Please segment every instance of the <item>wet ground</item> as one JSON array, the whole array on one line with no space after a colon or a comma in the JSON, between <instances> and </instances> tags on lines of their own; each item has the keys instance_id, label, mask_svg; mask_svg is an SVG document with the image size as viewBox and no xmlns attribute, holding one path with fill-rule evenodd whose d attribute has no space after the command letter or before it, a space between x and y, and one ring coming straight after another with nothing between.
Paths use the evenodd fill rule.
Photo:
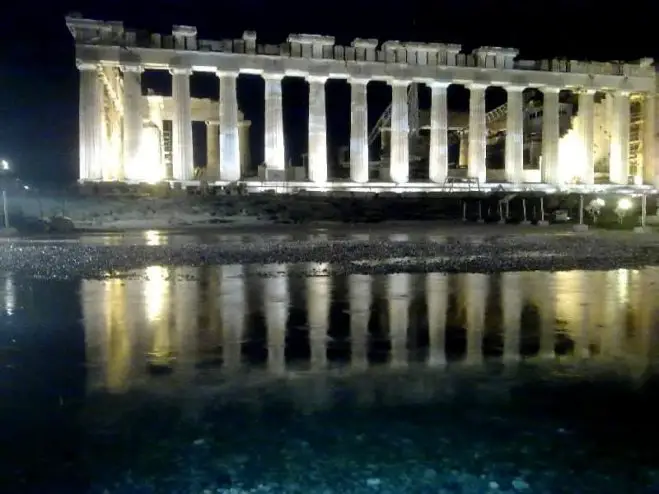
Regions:
<instances>
[{"instance_id":1,"label":"wet ground","mask_svg":"<svg viewBox=\"0 0 659 494\"><path fill-rule=\"evenodd\" d=\"M153 266L100 279L38 277L7 271L0 275L0 419L0 492L204 493L208 492L333 493L484 493L493 492L564 493L648 493L659 481L657 364L659 356L658 318L659 268L543 272L463 273L351 273L329 262L186 266ZM186 236L154 233L61 239L57 244L114 245L188 245L191 241L228 242L227 236Z\"/></svg>"}]
</instances>

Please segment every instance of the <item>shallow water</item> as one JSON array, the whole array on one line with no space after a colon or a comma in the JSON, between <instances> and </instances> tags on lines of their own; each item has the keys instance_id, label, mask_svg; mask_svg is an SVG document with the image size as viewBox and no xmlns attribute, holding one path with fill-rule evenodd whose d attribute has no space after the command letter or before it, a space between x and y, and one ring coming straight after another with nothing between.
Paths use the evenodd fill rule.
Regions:
<instances>
[{"instance_id":1,"label":"shallow water","mask_svg":"<svg viewBox=\"0 0 659 494\"><path fill-rule=\"evenodd\" d=\"M295 264L206 266L198 268L153 266L122 279L52 281L0 275L0 416L4 425L0 434L2 492L210 492L233 487L235 492L645 492L657 479L657 384L659 267L638 270L500 273L496 274L340 274L330 264ZM189 242L185 237L153 235L159 242ZM82 241L112 243L117 236L94 236Z\"/></svg>"}]
</instances>

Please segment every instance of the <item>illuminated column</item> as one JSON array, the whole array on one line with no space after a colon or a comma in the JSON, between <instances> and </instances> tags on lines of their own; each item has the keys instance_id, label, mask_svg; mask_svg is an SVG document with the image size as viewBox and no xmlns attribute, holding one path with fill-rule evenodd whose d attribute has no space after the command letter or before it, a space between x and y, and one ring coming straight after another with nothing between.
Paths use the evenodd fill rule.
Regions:
<instances>
[{"instance_id":1,"label":"illuminated column","mask_svg":"<svg viewBox=\"0 0 659 494\"><path fill-rule=\"evenodd\" d=\"M279 374L285 372L285 346L289 304L288 275L286 265L269 264L263 267L268 276L264 279L264 294L263 294L267 336L268 358L268 369L272 372Z\"/></svg>"},{"instance_id":2,"label":"illuminated column","mask_svg":"<svg viewBox=\"0 0 659 494\"><path fill-rule=\"evenodd\" d=\"M172 152L173 174L174 180L188 181L194 179L193 148L192 123L190 89L190 77L193 71L188 68L171 68L172 79L174 110L172 125Z\"/></svg>"},{"instance_id":3,"label":"illuminated column","mask_svg":"<svg viewBox=\"0 0 659 494\"><path fill-rule=\"evenodd\" d=\"M309 100L308 159L308 177L311 182L320 183L326 182L328 177L327 148L326 106L325 89L325 84L328 77L308 76L307 78L309 85Z\"/></svg>"},{"instance_id":4,"label":"illuminated column","mask_svg":"<svg viewBox=\"0 0 659 494\"><path fill-rule=\"evenodd\" d=\"M144 164L140 162L140 157L141 141L143 128L142 105L141 75L143 71L142 67L138 65L125 65L121 67L123 74L123 170L120 171L118 179L139 180L143 174Z\"/></svg>"},{"instance_id":5,"label":"illuminated column","mask_svg":"<svg viewBox=\"0 0 659 494\"><path fill-rule=\"evenodd\" d=\"M450 83L444 82L434 82L430 84L431 92L430 136L429 165L429 179L435 183L444 183L448 174L448 121L447 98L447 89Z\"/></svg>"},{"instance_id":6,"label":"illuminated column","mask_svg":"<svg viewBox=\"0 0 659 494\"><path fill-rule=\"evenodd\" d=\"M468 177L477 179L481 183L486 183L486 140L487 136L485 102L485 91L488 85L482 84L472 84L467 87L470 91L470 98L469 121L468 168L467 173Z\"/></svg>"},{"instance_id":7,"label":"illuminated column","mask_svg":"<svg viewBox=\"0 0 659 494\"><path fill-rule=\"evenodd\" d=\"M520 342L522 302L522 292L523 288L521 280L521 273L517 272L505 272L501 274L501 305L503 316L504 337L503 347L503 358L505 362L511 362L519 360L521 351Z\"/></svg>"},{"instance_id":8,"label":"illuminated column","mask_svg":"<svg viewBox=\"0 0 659 494\"><path fill-rule=\"evenodd\" d=\"M470 364L478 364L482 362L483 358L483 341L485 321L485 310L489 289L489 280L487 275L473 273L463 274L463 285L466 309L466 329L467 335L466 362Z\"/></svg>"},{"instance_id":9,"label":"illuminated column","mask_svg":"<svg viewBox=\"0 0 659 494\"><path fill-rule=\"evenodd\" d=\"M590 185L594 184L594 98L595 90L584 90L579 93L578 106L578 110L581 121L580 134L582 145L582 151L583 155L581 158L583 165L581 176L584 183Z\"/></svg>"},{"instance_id":10,"label":"illuminated column","mask_svg":"<svg viewBox=\"0 0 659 494\"><path fill-rule=\"evenodd\" d=\"M220 81L219 104L219 171L220 179L231 182L240 180L241 176L240 159L240 151L238 117L237 84L238 72L224 71L217 71L216 74Z\"/></svg>"},{"instance_id":11,"label":"illuminated column","mask_svg":"<svg viewBox=\"0 0 659 494\"><path fill-rule=\"evenodd\" d=\"M506 180L513 184L521 184L523 181L523 96L524 86L507 86L507 114L505 152L505 172Z\"/></svg>"},{"instance_id":12,"label":"illuminated column","mask_svg":"<svg viewBox=\"0 0 659 494\"><path fill-rule=\"evenodd\" d=\"M644 124L643 149L643 175L644 183L654 185L655 187L659 186L659 162L657 159L657 154L659 147L656 143L657 135L657 110L656 95L653 91L645 93L644 106L643 110L644 114L643 120Z\"/></svg>"},{"instance_id":13,"label":"illuminated column","mask_svg":"<svg viewBox=\"0 0 659 494\"><path fill-rule=\"evenodd\" d=\"M542 89L544 95L542 129L542 154L541 179L543 183L557 185L559 180L558 173L559 127L559 95L560 89L553 87L546 87Z\"/></svg>"},{"instance_id":14,"label":"illuminated column","mask_svg":"<svg viewBox=\"0 0 659 494\"><path fill-rule=\"evenodd\" d=\"M99 66L95 63L87 63L79 62L77 66L80 72L79 117L79 146L80 180L100 180L102 176L102 86L99 77Z\"/></svg>"},{"instance_id":15,"label":"illuminated column","mask_svg":"<svg viewBox=\"0 0 659 494\"><path fill-rule=\"evenodd\" d=\"M469 150L468 143L468 132L460 132L459 137L459 149L458 168L467 168L468 164L469 157L468 150Z\"/></svg>"},{"instance_id":16,"label":"illuminated column","mask_svg":"<svg viewBox=\"0 0 659 494\"><path fill-rule=\"evenodd\" d=\"M206 150L207 154L206 169L206 177L208 181L215 181L220 179L219 168L219 127L216 121L206 121Z\"/></svg>"},{"instance_id":17,"label":"illuminated column","mask_svg":"<svg viewBox=\"0 0 659 494\"><path fill-rule=\"evenodd\" d=\"M246 306L247 302L245 288L244 269L242 265L225 265L219 267L220 283L220 299L219 304L222 329L222 350L223 368L230 370L237 370L241 364L241 345L246 325Z\"/></svg>"},{"instance_id":18,"label":"illuminated column","mask_svg":"<svg viewBox=\"0 0 659 494\"><path fill-rule=\"evenodd\" d=\"M409 182L409 121L408 98L407 94L408 90L409 81L394 80L390 81L392 88L391 126L390 163L390 176L392 181L397 184Z\"/></svg>"},{"instance_id":19,"label":"illuminated column","mask_svg":"<svg viewBox=\"0 0 659 494\"><path fill-rule=\"evenodd\" d=\"M306 280L307 314L309 330L311 353L311 365L313 370L319 370L324 368L327 364L327 344L329 324L329 318L331 298L331 278L326 275L319 275L317 276L308 276ZM329 267L325 264L312 263L310 267L312 271L324 271Z\"/></svg>"},{"instance_id":20,"label":"illuminated column","mask_svg":"<svg viewBox=\"0 0 659 494\"><path fill-rule=\"evenodd\" d=\"M429 345L428 364L431 366L442 366L446 364L445 343L446 320L448 301L448 275L441 273L430 273L426 275L426 286L427 314L429 338Z\"/></svg>"},{"instance_id":21,"label":"illuminated column","mask_svg":"<svg viewBox=\"0 0 659 494\"><path fill-rule=\"evenodd\" d=\"M614 94L609 95L613 100L613 109L610 122L611 126L610 133L611 133L610 154L609 177L610 182L614 184L627 184L629 173L629 143L630 121L630 109L629 92L625 91L619 91Z\"/></svg>"},{"instance_id":22,"label":"illuminated column","mask_svg":"<svg viewBox=\"0 0 659 494\"><path fill-rule=\"evenodd\" d=\"M362 183L367 183L369 179L368 127L367 96L368 79L350 79L351 89L351 126L350 149L350 177L353 182Z\"/></svg>"},{"instance_id":23,"label":"illuminated column","mask_svg":"<svg viewBox=\"0 0 659 494\"><path fill-rule=\"evenodd\" d=\"M351 350L351 366L358 369L364 369L368 367L368 327L370 319L372 298L372 278L368 275L353 274L348 277L348 291L350 310L350 328Z\"/></svg>"},{"instance_id":24,"label":"illuminated column","mask_svg":"<svg viewBox=\"0 0 659 494\"><path fill-rule=\"evenodd\" d=\"M282 81L284 74L267 73L263 75L265 82L265 159L267 168L266 173L273 171L272 177L277 180L284 180L285 164L285 153L283 119Z\"/></svg>"},{"instance_id":25,"label":"illuminated column","mask_svg":"<svg viewBox=\"0 0 659 494\"><path fill-rule=\"evenodd\" d=\"M387 292L389 324L389 331L391 343L391 365L395 367L402 367L407 365L408 354L407 351L407 334L409 323L409 312L411 281L411 275L407 273L396 273L387 276Z\"/></svg>"}]
</instances>

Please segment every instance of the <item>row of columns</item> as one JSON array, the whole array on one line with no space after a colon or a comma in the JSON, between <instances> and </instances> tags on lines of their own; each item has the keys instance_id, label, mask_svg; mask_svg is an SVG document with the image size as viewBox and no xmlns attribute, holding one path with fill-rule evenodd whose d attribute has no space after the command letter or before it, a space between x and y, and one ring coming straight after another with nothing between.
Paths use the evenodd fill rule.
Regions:
<instances>
[{"instance_id":1,"label":"row of columns","mask_svg":"<svg viewBox=\"0 0 659 494\"><path fill-rule=\"evenodd\" d=\"M94 64L80 64L80 175L92 179L101 179L101 107L102 85L97 76L98 66ZM221 87L219 102L219 175L221 180L236 181L241 178L237 91L238 72L217 71ZM190 85L191 68L172 68L174 109L173 128L173 179L190 180L194 179ZM285 180L285 157L282 88L283 74L265 73L265 163L269 180ZM327 182L328 175L325 76L309 76L309 180L315 183ZM354 183L367 183L369 178L367 95L368 79L351 79L350 177ZM406 183L409 179L409 124L407 88L411 81L392 80L391 142L390 177L394 183ZM448 123L447 90L450 82L430 82L431 96L429 178L440 185L448 177ZM124 156L125 170L138 170L142 122L141 107L141 66L121 66L124 76ZM468 177L486 182L486 151L487 135L485 98L486 84L475 83L467 86L470 91L468 158ZM505 172L507 182L523 183L523 86L507 86L508 102ZM542 182L550 184L559 184L559 87L542 88L544 95L542 141ZM610 182L627 184L628 169L630 114L628 92L617 92L613 98L613 119L611 131ZM586 183L593 183L593 104L594 90L579 93L579 110L583 123L581 132L584 174ZM646 115L646 121L654 123L655 106L651 105L652 115Z\"/></svg>"}]
</instances>

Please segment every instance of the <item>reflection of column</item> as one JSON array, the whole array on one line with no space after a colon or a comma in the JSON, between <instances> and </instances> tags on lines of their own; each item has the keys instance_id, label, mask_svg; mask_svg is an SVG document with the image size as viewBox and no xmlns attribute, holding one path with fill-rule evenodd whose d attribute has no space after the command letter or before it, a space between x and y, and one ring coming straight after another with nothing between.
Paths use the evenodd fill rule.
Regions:
<instances>
[{"instance_id":1,"label":"reflection of column","mask_svg":"<svg viewBox=\"0 0 659 494\"><path fill-rule=\"evenodd\" d=\"M610 162L609 174L611 183L616 184L627 184L629 175L629 147L630 125L630 109L629 92L625 91L619 91L614 94L609 96L613 98L613 109L611 125Z\"/></svg>"},{"instance_id":2,"label":"reflection of column","mask_svg":"<svg viewBox=\"0 0 659 494\"><path fill-rule=\"evenodd\" d=\"M580 130L582 159L583 169L580 175L584 183L590 185L594 184L594 98L595 90L584 90L579 93L578 110L581 122Z\"/></svg>"},{"instance_id":3,"label":"reflection of column","mask_svg":"<svg viewBox=\"0 0 659 494\"><path fill-rule=\"evenodd\" d=\"M241 177L240 148L239 137L239 122L237 92L237 84L238 72L217 71L220 82L219 105L219 156L220 179L228 181L238 181Z\"/></svg>"},{"instance_id":4,"label":"reflection of column","mask_svg":"<svg viewBox=\"0 0 659 494\"><path fill-rule=\"evenodd\" d=\"M168 280L169 276L168 269L160 266L151 266L146 269L146 275L143 289L144 297L144 306L148 324L151 333L151 341L148 355L150 364L160 366L169 366L172 352L172 340L170 318L173 303L172 296L172 283ZM157 245L157 238L153 236L153 242L148 245Z\"/></svg>"},{"instance_id":5,"label":"reflection of column","mask_svg":"<svg viewBox=\"0 0 659 494\"><path fill-rule=\"evenodd\" d=\"M331 280L329 275L319 275L315 276L308 276L306 280L307 314L310 338L311 356L311 363L312 369L316 370L323 369L327 363L327 347L329 320L331 297ZM327 264L317 263L313 263L309 266L311 271L322 272L328 268Z\"/></svg>"},{"instance_id":6,"label":"reflection of column","mask_svg":"<svg viewBox=\"0 0 659 494\"><path fill-rule=\"evenodd\" d=\"M187 384L194 378L198 347L197 340L198 325L192 322L197 321L199 309L199 286L195 279L200 268L188 267L175 268L173 277L174 289L174 308L176 339L175 346L177 355L176 366L176 372Z\"/></svg>"},{"instance_id":7,"label":"reflection of column","mask_svg":"<svg viewBox=\"0 0 659 494\"><path fill-rule=\"evenodd\" d=\"M407 334L409 323L409 311L411 284L411 275L407 273L396 273L387 276L387 296L389 316L389 330L391 345L391 365L397 367L403 366L407 365L408 356L407 349Z\"/></svg>"},{"instance_id":8,"label":"reflection of column","mask_svg":"<svg viewBox=\"0 0 659 494\"><path fill-rule=\"evenodd\" d=\"M206 144L207 148L206 175L207 180L212 182L220 179L219 164L219 128L218 124L212 121L206 121Z\"/></svg>"},{"instance_id":9,"label":"reflection of column","mask_svg":"<svg viewBox=\"0 0 659 494\"><path fill-rule=\"evenodd\" d=\"M477 363L481 363L483 359L483 341L485 321L485 310L489 289L489 280L487 275L472 273L468 273L462 275L466 308L466 337L467 341L466 358L466 362L472 364Z\"/></svg>"},{"instance_id":10,"label":"reflection of column","mask_svg":"<svg viewBox=\"0 0 659 494\"><path fill-rule=\"evenodd\" d=\"M175 68L170 71L172 75L173 98L174 104L174 111L172 123L172 148L173 178L176 180L192 180L194 176L192 122L190 90L190 77L192 73L191 69L183 68Z\"/></svg>"},{"instance_id":11,"label":"reflection of column","mask_svg":"<svg viewBox=\"0 0 659 494\"><path fill-rule=\"evenodd\" d=\"M264 266L267 276L264 280L264 308L267 332L268 360L268 369L275 373L283 373L285 369L285 349L286 329L290 299L288 287L288 275L286 265L271 264Z\"/></svg>"},{"instance_id":12,"label":"reflection of column","mask_svg":"<svg viewBox=\"0 0 659 494\"><path fill-rule=\"evenodd\" d=\"M121 67L123 74L123 108L124 112L123 121L123 173L117 179L121 180L125 178L129 180L142 178L141 175L143 164L139 163L142 133L143 129L142 104L141 74L143 69L140 65L127 65Z\"/></svg>"},{"instance_id":13,"label":"reflection of column","mask_svg":"<svg viewBox=\"0 0 659 494\"><path fill-rule=\"evenodd\" d=\"M486 140L487 134L485 104L485 91L488 85L482 84L472 84L469 86L470 94L469 125L468 169L467 172L469 178L476 178L481 183L486 183Z\"/></svg>"},{"instance_id":14,"label":"reflection of column","mask_svg":"<svg viewBox=\"0 0 659 494\"><path fill-rule=\"evenodd\" d=\"M80 162L79 179L84 180L100 180L102 176L102 88L99 76L98 65L94 63L77 63L80 74L79 119L79 156Z\"/></svg>"},{"instance_id":15,"label":"reflection of column","mask_svg":"<svg viewBox=\"0 0 659 494\"><path fill-rule=\"evenodd\" d=\"M240 367L241 361L241 348L246 322L246 300L244 272L243 265L225 265L219 267L220 275L220 308L222 331L222 355L224 368L234 370Z\"/></svg>"},{"instance_id":16,"label":"reflection of column","mask_svg":"<svg viewBox=\"0 0 659 494\"><path fill-rule=\"evenodd\" d=\"M520 345L521 319L523 288L521 281L521 273L517 272L506 272L501 274L501 299L503 318L503 324L504 332L503 337L504 341L503 360L509 362L519 360L521 348Z\"/></svg>"},{"instance_id":17,"label":"reflection of column","mask_svg":"<svg viewBox=\"0 0 659 494\"><path fill-rule=\"evenodd\" d=\"M367 92L368 79L350 79L351 91L351 127L350 150L350 177L353 182L364 183L368 182L369 178L368 133Z\"/></svg>"},{"instance_id":18,"label":"reflection of column","mask_svg":"<svg viewBox=\"0 0 659 494\"><path fill-rule=\"evenodd\" d=\"M508 96L507 105L507 119L505 149L505 173L507 181L514 184L519 184L523 182L523 96L524 86L506 86Z\"/></svg>"},{"instance_id":19,"label":"reflection of column","mask_svg":"<svg viewBox=\"0 0 659 494\"><path fill-rule=\"evenodd\" d=\"M533 275L538 280L534 290L537 297L538 303L540 322L540 340L539 357L551 359L555 357L555 338L556 314L555 310L556 298L554 283L554 277L552 273L544 272L538 272Z\"/></svg>"},{"instance_id":20,"label":"reflection of column","mask_svg":"<svg viewBox=\"0 0 659 494\"><path fill-rule=\"evenodd\" d=\"M644 94L643 113L644 111L643 122L644 135L643 138L643 176L645 184L651 184L656 187L659 186L659 174L657 168L659 165L656 158L658 149L656 141L657 123L657 107L656 96L653 90Z\"/></svg>"},{"instance_id":21,"label":"reflection of column","mask_svg":"<svg viewBox=\"0 0 659 494\"><path fill-rule=\"evenodd\" d=\"M559 127L559 95L560 89L553 87L546 87L542 89L544 94L542 128L542 165L541 169L542 181L544 183L556 185L558 180L558 169Z\"/></svg>"},{"instance_id":22,"label":"reflection of column","mask_svg":"<svg viewBox=\"0 0 659 494\"><path fill-rule=\"evenodd\" d=\"M362 275L354 274L349 276L348 281L348 291L350 311L351 364L354 368L365 369L368 365L368 328L370 317L372 298L372 280L370 275Z\"/></svg>"},{"instance_id":23,"label":"reflection of column","mask_svg":"<svg viewBox=\"0 0 659 494\"><path fill-rule=\"evenodd\" d=\"M448 121L447 98L447 89L450 83L444 82L434 82L430 84L431 90L430 140L429 161L429 179L435 183L444 183L448 173Z\"/></svg>"},{"instance_id":24,"label":"reflection of column","mask_svg":"<svg viewBox=\"0 0 659 494\"><path fill-rule=\"evenodd\" d=\"M104 306L107 353L105 362L107 366L105 380L106 390L111 393L118 393L126 391L130 384L132 344L128 333L126 303L126 285L123 280L112 279L102 282L105 288Z\"/></svg>"},{"instance_id":25,"label":"reflection of column","mask_svg":"<svg viewBox=\"0 0 659 494\"><path fill-rule=\"evenodd\" d=\"M428 273L426 277L427 314L429 338L429 345L428 364L431 366L440 366L446 364L445 341L446 321L448 298L448 275L441 273Z\"/></svg>"},{"instance_id":26,"label":"reflection of column","mask_svg":"<svg viewBox=\"0 0 659 494\"><path fill-rule=\"evenodd\" d=\"M393 80L390 83L392 87L391 128L390 134L391 138L390 149L390 176L392 181L397 184L409 182L409 123L408 96L407 96L409 81Z\"/></svg>"},{"instance_id":27,"label":"reflection of column","mask_svg":"<svg viewBox=\"0 0 659 494\"><path fill-rule=\"evenodd\" d=\"M268 73L263 76L265 80L265 158L267 169L279 172L279 176L285 169L285 150L284 139L282 85L283 74L276 74Z\"/></svg>"},{"instance_id":28,"label":"reflection of column","mask_svg":"<svg viewBox=\"0 0 659 494\"><path fill-rule=\"evenodd\" d=\"M328 174L327 151L326 101L325 94L325 89L326 77L308 76L307 79L309 83L309 91L308 154L308 169L309 181L317 183L323 183L327 181Z\"/></svg>"}]
</instances>

